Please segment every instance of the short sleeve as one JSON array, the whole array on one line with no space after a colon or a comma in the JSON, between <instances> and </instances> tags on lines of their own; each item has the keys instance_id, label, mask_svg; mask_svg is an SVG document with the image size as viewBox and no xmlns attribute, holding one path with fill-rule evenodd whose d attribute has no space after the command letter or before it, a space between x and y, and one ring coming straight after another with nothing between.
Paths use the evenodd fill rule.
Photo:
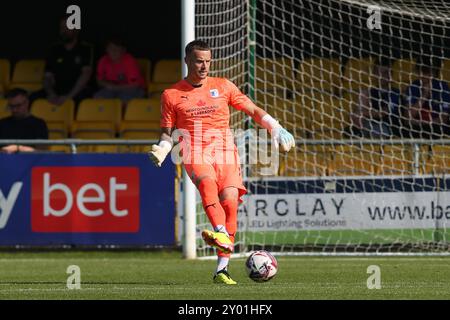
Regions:
<instances>
[{"instance_id":1,"label":"short sleeve","mask_svg":"<svg viewBox=\"0 0 450 320\"><path fill-rule=\"evenodd\" d=\"M238 110L246 109L249 107L255 106L255 104L244 94L243 94L235 84L228 80L226 80L226 88L228 96L228 104L232 106L234 108Z\"/></svg>"},{"instance_id":2,"label":"short sleeve","mask_svg":"<svg viewBox=\"0 0 450 320\"><path fill-rule=\"evenodd\" d=\"M168 95L167 92L163 92L161 96L161 114L160 127L162 128L166 127L167 128L172 128L176 126L176 115L173 104L171 103Z\"/></svg>"}]
</instances>

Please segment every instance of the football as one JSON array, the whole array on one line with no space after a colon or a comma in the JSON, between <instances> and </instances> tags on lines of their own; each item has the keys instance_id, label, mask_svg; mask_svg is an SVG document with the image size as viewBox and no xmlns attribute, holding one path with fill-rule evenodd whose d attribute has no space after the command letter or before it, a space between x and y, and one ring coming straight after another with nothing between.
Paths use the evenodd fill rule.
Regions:
<instances>
[{"instance_id":1,"label":"football","mask_svg":"<svg viewBox=\"0 0 450 320\"><path fill-rule=\"evenodd\" d=\"M268 281L273 278L276 274L278 269L278 265L277 261L274 256L267 251L263 250L253 251L249 256L246 261L246 270L249 278L257 282L263 282Z\"/></svg>"}]
</instances>

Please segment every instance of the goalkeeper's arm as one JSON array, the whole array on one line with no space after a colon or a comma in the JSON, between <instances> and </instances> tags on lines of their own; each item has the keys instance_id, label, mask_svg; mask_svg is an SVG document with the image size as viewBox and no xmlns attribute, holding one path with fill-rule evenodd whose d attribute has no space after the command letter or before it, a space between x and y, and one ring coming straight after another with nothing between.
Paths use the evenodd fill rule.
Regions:
<instances>
[{"instance_id":1,"label":"goalkeeper's arm","mask_svg":"<svg viewBox=\"0 0 450 320\"><path fill-rule=\"evenodd\" d=\"M281 151L288 152L290 149L295 147L295 140L292 134L290 133L279 124L279 122L272 117L264 110L254 105L248 105L242 110L260 125L269 131L276 148L281 145Z\"/></svg>"},{"instance_id":2,"label":"goalkeeper's arm","mask_svg":"<svg viewBox=\"0 0 450 320\"><path fill-rule=\"evenodd\" d=\"M162 164L165 159L170 152L173 146L173 142L171 137L172 129L173 128L161 128L161 133L160 140L158 144L154 144L151 146L152 150L148 153L150 158L156 166L161 167Z\"/></svg>"}]
</instances>

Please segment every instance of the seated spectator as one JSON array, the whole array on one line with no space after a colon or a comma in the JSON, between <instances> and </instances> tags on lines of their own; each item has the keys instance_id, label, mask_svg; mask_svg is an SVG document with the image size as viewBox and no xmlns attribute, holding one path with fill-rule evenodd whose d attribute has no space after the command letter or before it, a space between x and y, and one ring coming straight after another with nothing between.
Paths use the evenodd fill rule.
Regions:
<instances>
[{"instance_id":1,"label":"seated spectator","mask_svg":"<svg viewBox=\"0 0 450 320\"><path fill-rule=\"evenodd\" d=\"M96 98L118 98L127 103L130 99L144 97L145 93L145 82L143 77L140 72L139 66L137 60L130 54L126 52L126 49L122 42L118 39L111 39L107 42L106 49L106 53L99 61L97 68L97 82L101 89L93 96Z\"/></svg>"},{"instance_id":2,"label":"seated spectator","mask_svg":"<svg viewBox=\"0 0 450 320\"><path fill-rule=\"evenodd\" d=\"M375 64L373 68L374 76L377 81L373 87L359 90L358 102L354 107L351 117L352 125L347 128L345 135L349 137L355 136L376 139L389 137L398 132L399 124L399 115L400 93L398 89L391 87L391 69L389 61L383 61L380 59Z\"/></svg>"},{"instance_id":3,"label":"seated spectator","mask_svg":"<svg viewBox=\"0 0 450 320\"><path fill-rule=\"evenodd\" d=\"M0 120L0 139L48 139L48 129L45 121L30 114L30 106L28 96L26 91L19 88L10 90L6 95L8 102L8 106L11 111L11 116L1 119ZM29 152L33 151L37 148L45 150L45 146L36 147L16 144L1 147L1 151L9 153L22 152Z\"/></svg>"},{"instance_id":4,"label":"seated spectator","mask_svg":"<svg viewBox=\"0 0 450 320\"><path fill-rule=\"evenodd\" d=\"M38 98L46 98L51 102L57 105L63 104L66 100L73 99L77 104L83 99L87 98L92 94L92 90L89 86L93 70L93 47L79 40L79 30L75 29L71 30L66 27L66 16L60 20L60 42L52 47L46 61L46 65L44 79L44 89L40 91L33 93L30 98L33 101Z\"/></svg>"},{"instance_id":5,"label":"seated spectator","mask_svg":"<svg viewBox=\"0 0 450 320\"><path fill-rule=\"evenodd\" d=\"M449 133L450 91L448 83L439 79L440 63L428 64L417 63L416 68L419 73L419 78L412 83L406 90L405 95L405 108L404 115L405 119L404 123L408 131L404 136L412 138L433 139L442 138L443 135Z\"/></svg>"}]
</instances>

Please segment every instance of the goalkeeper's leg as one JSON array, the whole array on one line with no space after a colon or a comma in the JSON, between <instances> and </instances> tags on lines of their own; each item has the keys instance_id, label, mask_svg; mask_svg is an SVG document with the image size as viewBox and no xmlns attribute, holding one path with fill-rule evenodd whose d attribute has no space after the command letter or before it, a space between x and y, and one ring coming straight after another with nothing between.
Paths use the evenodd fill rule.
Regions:
<instances>
[{"instance_id":1,"label":"goalkeeper's leg","mask_svg":"<svg viewBox=\"0 0 450 320\"><path fill-rule=\"evenodd\" d=\"M203 238L207 244L214 247L223 252L228 253L233 252L233 247L226 230L225 224L226 220L225 212L220 203L218 192L218 188L216 180L216 174L212 165L208 164L186 164L185 167L187 172L198 189L202 199L202 203L206 214L210 222L213 227L214 231L207 230L203 230L202 235Z\"/></svg>"},{"instance_id":2,"label":"goalkeeper's leg","mask_svg":"<svg viewBox=\"0 0 450 320\"><path fill-rule=\"evenodd\" d=\"M220 196L221 201L220 203L224 210L226 215L226 220L225 225L231 241L234 247L235 236L237 228L237 218L238 200L239 192L236 187L228 187L221 191ZM230 254L218 251L218 255L217 266L216 271L214 277L214 282L218 283L233 284L237 283L233 280L228 272L228 266L230 258Z\"/></svg>"}]
</instances>

